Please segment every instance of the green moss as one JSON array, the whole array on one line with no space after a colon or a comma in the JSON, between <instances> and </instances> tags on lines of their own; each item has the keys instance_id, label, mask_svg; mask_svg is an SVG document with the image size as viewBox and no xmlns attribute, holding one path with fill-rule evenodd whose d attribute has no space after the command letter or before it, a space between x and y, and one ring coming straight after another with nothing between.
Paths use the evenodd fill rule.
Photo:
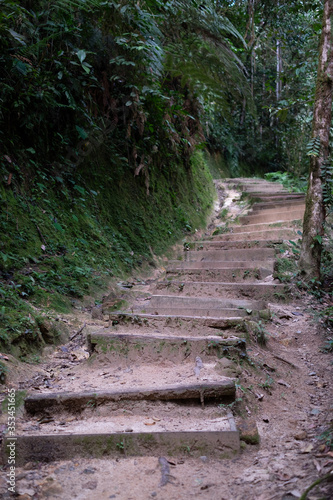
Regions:
<instances>
[{"instance_id":1,"label":"green moss","mask_svg":"<svg viewBox=\"0 0 333 500\"><path fill-rule=\"evenodd\" d=\"M72 306L80 307L79 300L89 293L97 293L101 296L111 277L116 276L122 277L145 264L154 265L152 254L161 255L167 248L190 232L204 225L212 205L214 194L213 182L202 154L198 153L193 156L190 170L182 165L169 166L165 172L161 165L152 165L150 173L150 193L146 193L145 179L141 176L135 177L123 167L110 166L108 152L100 150L96 157L80 167L80 171L62 178L45 174L29 194L21 189L0 187L0 203L5 210L0 210L0 229L3 236L0 245L0 269L3 277L0 283L0 349L23 356L43 344L35 317L38 313L30 304L43 309L68 313ZM126 307L126 303L116 304L113 310Z\"/></svg>"}]
</instances>

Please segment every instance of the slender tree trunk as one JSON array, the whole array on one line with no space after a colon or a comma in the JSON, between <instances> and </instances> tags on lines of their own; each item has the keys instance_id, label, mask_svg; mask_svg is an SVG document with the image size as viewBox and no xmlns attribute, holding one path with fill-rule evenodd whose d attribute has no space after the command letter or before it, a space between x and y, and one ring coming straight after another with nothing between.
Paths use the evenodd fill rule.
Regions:
<instances>
[{"instance_id":1,"label":"slender tree trunk","mask_svg":"<svg viewBox=\"0 0 333 500\"><path fill-rule=\"evenodd\" d=\"M316 86L312 134L313 138L317 137L320 142L320 153L310 157L310 168L305 212L303 224L303 233L300 260L300 269L307 278L320 278L320 270L322 247L322 239L324 231L325 207L323 200L321 169L323 163L329 156L330 151L329 144L329 137L332 115L333 63L333 36L332 32L333 12L333 0L324 0L324 6L323 25L319 51L319 62Z\"/></svg>"},{"instance_id":2,"label":"slender tree trunk","mask_svg":"<svg viewBox=\"0 0 333 500\"><path fill-rule=\"evenodd\" d=\"M280 40L277 40L276 45L276 96L276 100L279 101L281 97L282 85L281 76L282 68L281 49Z\"/></svg>"}]
</instances>

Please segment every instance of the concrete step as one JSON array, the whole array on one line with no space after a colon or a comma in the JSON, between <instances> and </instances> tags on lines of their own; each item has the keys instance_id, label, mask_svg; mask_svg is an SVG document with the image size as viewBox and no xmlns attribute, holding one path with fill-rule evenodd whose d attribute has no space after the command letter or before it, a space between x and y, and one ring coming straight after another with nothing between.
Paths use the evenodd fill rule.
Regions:
<instances>
[{"instance_id":1,"label":"concrete step","mask_svg":"<svg viewBox=\"0 0 333 500\"><path fill-rule=\"evenodd\" d=\"M291 290L289 285L277 283L230 283L208 282L184 282L173 280L171 281L165 280L157 283L153 290L155 294L163 294L167 293L169 295L173 294L179 296L179 294L186 296L197 295L210 297L233 298L249 298L252 300L262 300L272 302L286 301L290 296Z\"/></svg>"},{"instance_id":2,"label":"concrete step","mask_svg":"<svg viewBox=\"0 0 333 500\"><path fill-rule=\"evenodd\" d=\"M90 334L87 339L90 353L94 357L101 355L113 364L128 366L128 363L137 362L139 356L141 363L148 362L154 362L169 360L176 364L180 364L190 360L195 360L196 356L200 356L203 362L207 361L211 361L226 355L238 356L246 351L246 345L245 340L237 337L222 338L216 335L202 336L194 336L187 335L179 336L153 333L149 332L143 333L135 333L131 332L123 333L115 333L111 330L103 330Z\"/></svg>"},{"instance_id":3,"label":"concrete step","mask_svg":"<svg viewBox=\"0 0 333 500\"><path fill-rule=\"evenodd\" d=\"M254 203L252 207L251 207L253 211L258 211L270 209L288 208L291 209L295 207L296 208L304 208L305 210L305 202L306 201L301 198L295 200L277 201L272 201L260 202Z\"/></svg>"},{"instance_id":4,"label":"concrete step","mask_svg":"<svg viewBox=\"0 0 333 500\"><path fill-rule=\"evenodd\" d=\"M258 249L273 248L283 243L283 239L257 240L250 241L242 240L242 234L238 232L239 236L239 240L231 241L225 241L216 239L212 240L202 241L195 242L190 244L189 248L193 249L191 253L195 253L201 251L210 251L237 249ZM183 260L187 260L186 255L184 257L182 254ZM189 251L190 250L185 250L185 253Z\"/></svg>"},{"instance_id":5,"label":"concrete step","mask_svg":"<svg viewBox=\"0 0 333 500\"><path fill-rule=\"evenodd\" d=\"M263 208L259 210L255 209L256 205L253 205L247 215L248 216L252 216L257 215L255 216L264 215L269 215L278 213L280 218L280 214L284 214L292 212L295 212L304 213L305 207L304 203L299 205L295 205L293 202L292 206L285 206L284 204L279 207L273 207Z\"/></svg>"},{"instance_id":6,"label":"concrete step","mask_svg":"<svg viewBox=\"0 0 333 500\"><path fill-rule=\"evenodd\" d=\"M213 271L219 269L221 270L226 269L236 269L234 270L243 269L252 269L256 267L260 266L264 268L273 270L273 259L268 260L258 261L253 260L231 261L196 261L192 262L182 261L169 261L170 265L167 269L167 272L175 270L181 270L202 269L209 270Z\"/></svg>"},{"instance_id":7,"label":"concrete step","mask_svg":"<svg viewBox=\"0 0 333 500\"><path fill-rule=\"evenodd\" d=\"M162 331L166 333L171 333L181 336L185 334L200 336L210 335L218 330L218 334L225 338L232 336L243 336L242 329L238 326L243 324L244 318L240 316L224 318L218 317L184 316L168 314L166 315L160 314L136 313L138 314L126 313L111 313L109 317L110 326L115 327L115 332L120 333L131 331L135 332L137 331L150 330L151 332L158 333ZM224 329L228 332L223 333Z\"/></svg>"},{"instance_id":8,"label":"concrete step","mask_svg":"<svg viewBox=\"0 0 333 500\"><path fill-rule=\"evenodd\" d=\"M66 413L81 414L88 410L88 415L90 409L108 405L109 410L121 408L123 402L130 401L183 401L193 400L199 403L206 402L210 400L217 402L223 401L224 397L234 398L235 394L235 383L234 379L220 376L218 381L198 381L150 387L141 387L140 389L124 388L120 390L87 391L83 392L71 393L62 392L58 393L34 394L27 397L24 403L25 409L28 414L37 415L50 414L56 412L61 414Z\"/></svg>"},{"instance_id":9,"label":"concrete step","mask_svg":"<svg viewBox=\"0 0 333 500\"><path fill-rule=\"evenodd\" d=\"M287 228L282 228L263 230L251 230L251 225L248 226L242 226L247 229L247 231L231 233L226 233L218 235L212 237L212 241L237 241L241 239L244 241L254 241L266 239L298 240L300 237L295 229Z\"/></svg>"},{"instance_id":10,"label":"concrete step","mask_svg":"<svg viewBox=\"0 0 333 500\"><path fill-rule=\"evenodd\" d=\"M238 299L222 298L224 299L201 297L190 297L167 295L153 295L150 301L151 308L159 309L161 307L168 307L173 308L187 307L202 310L208 309L213 310L220 310L225 308L244 309L254 309L258 310L266 308L266 303L263 301L259 301L244 299Z\"/></svg>"},{"instance_id":11,"label":"concrete step","mask_svg":"<svg viewBox=\"0 0 333 500\"><path fill-rule=\"evenodd\" d=\"M223 299L200 297L189 297L161 295L154 295L144 309L136 312L158 315L173 315L191 317L189 316L213 318L246 317L250 314L254 316L256 312L267 308L265 301L258 301L234 299Z\"/></svg>"},{"instance_id":12,"label":"concrete step","mask_svg":"<svg viewBox=\"0 0 333 500\"><path fill-rule=\"evenodd\" d=\"M266 222L280 222L288 220L288 221L293 220L303 219L304 214L304 210L303 209L299 210L282 211L282 212L275 211L268 213L264 210L259 213L260 214L248 215L239 218L240 223L244 225L250 224L254 224Z\"/></svg>"},{"instance_id":13,"label":"concrete step","mask_svg":"<svg viewBox=\"0 0 333 500\"><path fill-rule=\"evenodd\" d=\"M168 280L187 281L230 282L238 282L262 280L272 274L272 266L264 268L261 264L255 265L255 263L250 263L254 265L247 265L246 267L218 268L214 269L210 268L169 268L166 272L166 277Z\"/></svg>"},{"instance_id":14,"label":"concrete step","mask_svg":"<svg viewBox=\"0 0 333 500\"><path fill-rule=\"evenodd\" d=\"M15 466L21 466L28 462L49 462L70 459L112 457L118 460L125 457L144 456L160 456L185 457L190 453L192 457L208 456L220 459L233 457L240 451L240 438L232 414L218 409L191 407L190 413L171 403L166 406L161 403L157 407L143 408L141 412L137 411L133 414L130 410L123 409L122 414L112 414L112 418L108 415L102 419L95 416L81 421L68 422L56 420L52 422L43 424L42 429L26 431L11 437L5 436L3 444L3 459L7 464L11 445L15 442ZM37 421L35 427L40 428ZM169 418L172 411L172 419Z\"/></svg>"},{"instance_id":15,"label":"concrete step","mask_svg":"<svg viewBox=\"0 0 333 500\"><path fill-rule=\"evenodd\" d=\"M270 222L247 225L231 225L227 228L233 233L239 233L253 231L264 231L276 229L294 229L296 233L297 231L301 230L301 224L298 218L296 221L291 220L291 221L274 222Z\"/></svg>"},{"instance_id":16,"label":"concrete step","mask_svg":"<svg viewBox=\"0 0 333 500\"><path fill-rule=\"evenodd\" d=\"M161 307L157 309L151 308L147 308L143 311L139 311L141 312L154 315L174 315L186 317L221 318L243 318L249 316L245 309L238 308L206 309L201 309L186 307L173 307ZM257 317L256 310L252 310L251 317Z\"/></svg>"},{"instance_id":17,"label":"concrete step","mask_svg":"<svg viewBox=\"0 0 333 500\"><path fill-rule=\"evenodd\" d=\"M256 192L249 193L251 192L246 191L250 198L255 198L257 202L258 200L263 201L285 201L305 199L305 194L303 193L288 193L282 192L284 193Z\"/></svg>"},{"instance_id":18,"label":"concrete step","mask_svg":"<svg viewBox=\"0 0 333 500\"><path fill-rule=\"evenodd\" d=\"M254 194L252 193L259 194L263 194L280 195L289 194L288 190L282 187L277 189L275 186L267 185L257 185L253 184L253 185L244 186L243 192L244 191L247 193Z\"/></svg>"},{"instance_id":19,"label":"concrete step","mask_svg":"<svg viewBox=\"0 0 333 500\"><path fill-rule=\"evenodd\" d=\"M210 262L232 261L258 261L258 248L251 248L239 249L235 248L228 250L217 249L208 251L197 248L197 251L188 251L184 253L184 261L189 262ZM275 250L272 248L261 248L260 253L260 260L267 261L275 258Z\"/></svg>"}]
</instances>

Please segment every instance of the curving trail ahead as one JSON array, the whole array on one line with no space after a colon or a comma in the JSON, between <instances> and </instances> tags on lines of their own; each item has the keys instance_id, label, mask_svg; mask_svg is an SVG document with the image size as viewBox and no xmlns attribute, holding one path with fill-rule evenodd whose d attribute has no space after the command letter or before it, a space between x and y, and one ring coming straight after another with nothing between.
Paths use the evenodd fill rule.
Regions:
<instances>
[{"instance_id":1,"label":"curving trail ahead","mask_svg":"<svg viewBox=\"0 0 333 500\"><path fill-rule=\"evenodd\" d=\"M89 358L72 364L70 369L55 364L52 369L63 369L58 384L40 386L30 391L24 402L25 411L17 425L16 446L16 466L31 471L18 482L19 492L34 498L145 499L152 497L167 499L209 498L230 500L284 498L282 493L308 484L306 475L298 472L293 475L291 466L298 451L286 444L303 444L302 436L285 438L297 434L302 412L301 406L308 393L304 378L310 362L305 356L300 367L299 342L303 329L310 333L303 302L297 306L292 287L287 284L288 271L276 273L276 260L290 243L299 239L300 222L304 212L304 194L290 194L278 184L256 179L233 179L222 182L216 181L218 192L231 193L232 197L220 201L219 211L226 203L235 215L225 224L217 217L202 238L186 243L178 258L169 261L163 275L148 285L135 285L119 309L105 303L103 311L109 322L90 327L87 336ZM6 463L10 438L6 436L3 443L3 458ZM260 334L271 338L266 349L260 346ZM295 391L295 377L303 386ZM310 465L299 459L297 468ZM285 448L276 455L277 443ZM243 197L246 201L240 205L234 201ZM279 399L272 393L274 386L279 393ZM326 386L318 378L320 390ZM236 418L232 410L239 407ZM36 474L35 463L41 463ZM288 333L283 327L287 319Z\"/></svg>"}]
</instances>

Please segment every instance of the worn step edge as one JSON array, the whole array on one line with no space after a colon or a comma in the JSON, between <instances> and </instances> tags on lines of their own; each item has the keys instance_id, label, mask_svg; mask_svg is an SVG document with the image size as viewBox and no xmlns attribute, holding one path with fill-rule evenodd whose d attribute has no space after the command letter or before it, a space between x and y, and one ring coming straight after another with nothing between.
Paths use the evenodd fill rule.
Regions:
<instances>
[{"instance_id":1,"label":"worn step edge","mask_svg":"<svg viewBox=\"0 0 333 500\"><path fill-rule=\"evenodd\" d=\"M195 297L188 297L180 295L176 296L166 294L160 295L153 294L148 304L151 307L156 307L154 308L169 306L175 307L175 308L187 306L189 307L194 306L200 309L204 309L208 308L213 309L238 309L251 308L260 310L266 308L267 304L263 301L260 301L248 299L236 299L228 298L224 299L220 298L210 298L197 296Z\"/></svg>"},{"instance_id":2,"label":"worn step edge","mask_svg":"<svg viewBox=\"0 0 333 500\"><path fill-rule=\"evenodd\" d=\"M211 237L211 241L221 241L225 242L230 241L230 242L243 240L243 242L260 240L265 238L270 239L274 237L285 240L296 240L300 238L300 237L295 230L289 229L288 230L281 228L281 230L277 229L269 230L254 230L252 231L250 226L242 226L247 228L247 231L222 233Z\"/></svg>"},{"instance_id":3,"label":"worn step edge","mask_svg":"<svg viewBox=\"0 0 333 500\"><path fill-rule=\"evenodd\" d=\"M305 210L305 204L304 200L300 199L287 202L289 201L273 202L264 202L254 203L251 207L252 211L256 212L264 210L269 210L282 208L289 209L293 207L295 207L299 208L300 206L304 208Z\"/></svg>"},{"instance_id":4,"label":"worn step edge","mask_svg":"<svg viewBox=\"0 0 333 500\"><path fill-rule=\"evenodd\" d=\"M142 324L142 326L149 326L150 322L157 323L164 323L164 326L177 326L179 327L183 324L189 323L196 327L206 327L224 329L232 328L238 326L245 319L242 317L216 318L212 317L207 318L198 316L189 316L165 315L140 314L124 313L113 313L109 315L110 322L114 325L130 324Z\"/></svg>"},{"instance_id":5,"label":"worn step edge","mask_svg":"<svg viewBox=\"0 0 333 500\"><path fill-rule=\"evenodd\" d=\"M231 248L233 249L218 249L220 248L206 250L198 248L195 250L190 250L182 254L183 260L169 260L170 265L175 265L179 262L227 262L260 261L268 261L273 260L276 256L276 252L274 248L269 248L267 247L261 248L260 254L260 258L258 258L258 248L249 248L247 247L243 249Z\"/></svg>"},{"instance_id":6,"label":"worn step edge","mask_svg":"<svg viewBox=\"0 0 333 500\"><path fill-rule=\"evenodd\" d=\"M243 249L245 250L249 249L268 248L273 248L277 245L282 244L284 240L281 238L271 239L267 240L267 239L254 240L250 241L242 240L240 236L240 239L232 241L214 240L203 240L189 243L187 248L184 251L184 253L189 252L198 252L202 250L206 251L217 250ZM236 234L240 235L243 233L238 233ZM188 247L191 250L187 250ZM220 233L223 234L228 234L226 233Z\"/></svg>"},{"instance_id":7,"label":"worn step edge","mask_svg":"<svg viewBox=\"0 0 333 500\"><path fill-rule=\"evenodd\" d=\"M233 293L237 294L236 298L242 297L246 298L254 295L256 300L258 300L258 296L255 294L263 294L259 298L268 301L272 301L273 299L274 293L286 294L288 296L291 292L291 286L286 284L265 282L257 283L218 282L198 281L185 282L174 280L164 280L157 283L154 288L154 294L158 294L159 291L162 291L161 295L167 291L170 295L170 290L172 293L172 288L177 287L176 293L186 294L186 290L193 288L202 288L207 290L206 294L211 293L212 287L216 292L219 287L221 290L221 299L224 293L228 294ZM204 293L202 290L198 293ZM273 296L269 293L272 292Z\"/></svg>"},{"instance_id":8,"label":"worn step edge","mask_svg":"<svg viewBox=\"0 0 333 500\"><path fill-rule=\"evenodd\" d=\"M148 332L145 334L139 334L131 332L116 333L103 330L103 331L94 332L87 335L87 341L91 344L97 344L100 340L104 341L113 340L121 340L132 342L139 340L143 342L152 343L156 341L167 341L180 343L191 342L212 342L226 346L234 346L245 349L246 343L244 339L233 336L231 337L221 337L216 335L196 336L192 336L186 335L178 336L170 334L159 334Z\"/></svg>"},{"instance_id":9,"label":"worn step edge","mask_svg":"<svg viewBox=\"0 0 333 500\"><path fill-rule=\"evenodd\" d=\"M137 362L138 358L143 362L145 360L149 363L168 360L180 365L186 360L199 355L204 362L231 354L242 357L246 351L246 342L243 338L235 337L224 338L215 335L199 336L189 336L159 335L149 332L143 335L137 334L130 332L120 334L101 332L87 335L87 344L90 355L96 357L102 355L104 359L108 359L113 362Z\"/></svg>"},{"instance_id":10,"label":"worn step edge","mask_svg":"<svg viewBox=\"0 0 333 500\"><path fill-rule=\"evenodd\" d=\"M209 271L220 270L240 270L242 271L248 268L251 269L257 268L273 270L274 258L270 260L264 260L222 261L177 261L170 261L171 265L166 268L167 273L170 272L175 272L179 270L189 270L198 271L205 270Z\"/></svg>"},{"instance_id":11,"label":"worn step edge","mask_svg":"<svg viewBox=\"0 0 333 500\"><path fill-rule=\"evenodd\" d=\"M304 211L296 213L296 212L275 214L250 215L243 216L238 219L242 225L249 225L257 223L266 222L277 222L275 223L284 222L290 220L302 220L304 215Z\"/></svg>"},{"instance_id":12,"label":"worn step edge","mask_svg":"<svg viewBox=\"0 0 333 500\"><path fill-rule=\"evenodd\" d=\"M164 315L175 315L185 317L215 318L236 318L234 317L243 318L248 316L247 309L252 311L252 317L256 316L258 309L249 307L228 308L224 307L220 309L216 308L211 308L185 307L160 306L156 307L148 307L137 311L141 313L151 314L155 316Z\"/></svg>"},{"instance_id":13,"label":"worn step edge","mask_svg":"<svg viewBox=\"0 0 333 500\"><path fill-rule=\"evenodd\" d=\"M32 414L38 414L46 412L63 411L74 413L82 412L87 406L96 407L108 403L124 401L139 401L143 400L158 401L189 400L197 400L202 403L208 399L218 400L226 396L234 397L235 393L235 381L226 377L217 382L202 382L183 385L179 384L160 387L135 389L128 389L111 391L91 391L75 393L53 393L30 395L25 399L24 404L27 413Z\"/></svg>"},{"instance_id":14,"label":"worn step edge","mask_svg":"<svg viewBox=\"0 0 333 500\"><path fill-rule=\"evenodd\" d=\"M279 222L266 222L244 225L240 225L232 223L228 225L229 229L234 233L240 233L245 231L249 231L249 228L251 231L284 230L293 230L297 231L299 228L299 219L294 220ZM221 227L225 227L225 224L216 225L216 228Z\"/></svg>"},{"instance_id":15,"label":"worn step edge","mask_svg":"<svg viewBox=\"0 0 333 500\"><path fill-rule=\"evenodd\" d=\"M67 434L28 436L30 435L21 436L5 437L3 443L3 461L7 464L11 451L10 446L14 446L15 452L16 466L21 466L28 462L48 462L71 459L79 457L84 458L103 458L108 457L123 458L131 456L158 456L185 457L189 452L194 459L204 455L220 459L230 459L240 451L240 441L239 432L231 423L230 430L218 431L194 431L126 433Z\"/></svg>"}]
</instances>

